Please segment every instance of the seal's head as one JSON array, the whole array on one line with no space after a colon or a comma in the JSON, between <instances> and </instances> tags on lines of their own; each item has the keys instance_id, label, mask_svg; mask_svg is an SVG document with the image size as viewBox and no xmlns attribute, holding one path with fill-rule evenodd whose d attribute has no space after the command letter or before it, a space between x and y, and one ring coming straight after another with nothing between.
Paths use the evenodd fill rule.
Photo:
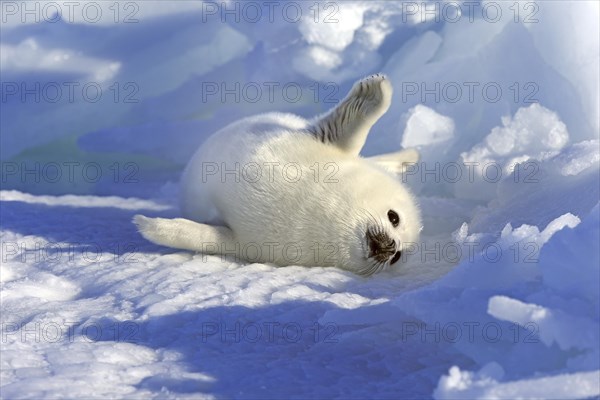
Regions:
<instances>
[{"instance_id":1,"label":"seal's head","mask_svg":"<svg viewBox=\"0 0 600 400\"><path fill-rule=\"evenodd\" d=\"M364 230L364 237L363 252L367 262L363 273L369 275L378 272L400 260L404 261L407 257L402 257L402 252L408 248L415 245L418 240L419 234L422 228L419 210L409 193L399 186L390 190L393 194L389 197L380 197L367 206L372 210L367 209L369 217L364 225L358 228Z\"/></svg>"},{"instance_id":2,"label":"seal's head","mask_svg":"<svg viewBox=\"0 0 600 400\"><path fill-rule=\"evenodd\" d=\"M360 217L356 219L353 226L352 245L348 247L352 260L361 260L352 268L360 274L368 276L381 271L401 261L405 261L408 255L406 251L414 247L418 242L422 225L420 211L412 194L393 177L383 173L379 174L371 172L371 180L361 180L367 183L362 185L360 189L354 187L353 202Z\"/></svg>"}]
</instances>

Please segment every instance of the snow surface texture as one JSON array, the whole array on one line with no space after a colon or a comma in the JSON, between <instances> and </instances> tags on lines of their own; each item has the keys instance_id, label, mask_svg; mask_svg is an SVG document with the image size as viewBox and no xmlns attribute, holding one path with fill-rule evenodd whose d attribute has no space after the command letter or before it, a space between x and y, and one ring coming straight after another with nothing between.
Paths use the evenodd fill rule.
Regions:
<instances>
[{"instance_id":1,"label":"snow surface texture","mask_svg":"<svg viewBox=\"0 0 600 400\"><path fill-rule=\"evenodd\" d=\"M154 397L159 398L587 398L600 396L599 114L598 2L480 2L471 11L467 3L428 2L429 13L420 2L281 3L270 11L266 3L207 3L183 1L118 3L102 2L100 15L86 2L29 3L27 15L24 2L2 2L0 65L2 69L1 154L2 158L1 225L1 397L6 398ZM382 70L396 87L391 109L373 129L363 153L372 155L417 145L423 158L402 177L419 196L426 228L412 258L393 271L365 279L340 270L252 264L157 247L141 239L130 222L134 214L177 217L177 180L189 156L208 135L236 118L269 110L291 111L308 117L324 111L343 97L356 78Z\"/></svg>"}]
</instances>

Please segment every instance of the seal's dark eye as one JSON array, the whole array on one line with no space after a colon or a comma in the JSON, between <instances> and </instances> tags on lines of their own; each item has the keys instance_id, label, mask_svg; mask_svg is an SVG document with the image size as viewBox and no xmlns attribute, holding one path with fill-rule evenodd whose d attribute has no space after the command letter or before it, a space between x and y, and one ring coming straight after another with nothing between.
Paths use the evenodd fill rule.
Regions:
<instances>
[{"instance_id":1,"label":"seal's dark eye","mask_svg":"<svg viewBox=\"0 0 600 400\"><path fill-rule=\"evenodd\" d=\"M397 227L399 225L400 219L398 215L395 211L391 210L389 210L387 214L388 217L393 226L393 227Z\"/></svg>"}]
</instances>

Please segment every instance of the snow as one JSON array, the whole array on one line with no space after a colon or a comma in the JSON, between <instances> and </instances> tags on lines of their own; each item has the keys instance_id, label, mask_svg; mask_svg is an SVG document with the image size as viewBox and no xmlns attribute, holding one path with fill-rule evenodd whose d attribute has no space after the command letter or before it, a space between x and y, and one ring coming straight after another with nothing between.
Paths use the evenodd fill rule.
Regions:
<instances>
[{"instance_id":1,"label":"snow","mask_svg":"<svg viewBox=\"0 0 600 400\"><path fill-rule=\"evenodd\" d=\"M4 398L288 398L591 398L600 396L600 276L599 5L596 1L512 2L224 2L154 1L118 3L118 13L111 2L3 2L0 46L1 90L0 293L0 395ZM275 109L308 117L329 109L362 75L386 72L395 89L391 108L373 129L363 152L367 156L417 146L422 158L400 178L417 193L424 220L423 240L406 251L412 255L398 268L366 279L341 270L249 264L230 259L161 248L143 240L130 221L134 214L177 217L177 181L188 158L211 133L237 118ZM93 18L96 5L102 8L99 18ZM498 7L502 17L491 22Z\"/></svg>"}]
</instances>

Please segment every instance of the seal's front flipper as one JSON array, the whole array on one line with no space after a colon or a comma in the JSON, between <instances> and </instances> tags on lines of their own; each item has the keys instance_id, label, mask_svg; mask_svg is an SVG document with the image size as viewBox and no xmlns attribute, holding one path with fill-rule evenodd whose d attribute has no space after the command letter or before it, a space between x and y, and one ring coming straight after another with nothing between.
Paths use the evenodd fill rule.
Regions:
<instances>
[{"instance_id":1,"label":"seal's front flipper","mask_svg":"<svg viewBox=\"0 0 600 400\"><path fill-rule=\"evenodd\" d=\"M235 248L235 243L233 231L227 227L206 225L182 218L171 219L159 218L150 218L140 215L136 215L133 219L134 224L138 227L138 230L143 237L152 242L161 245L174 248L196 251L208 254L221 254L221 249L225 248L230 249Z\"/></svg>"},{"instance_id":2,"label":"seal's front flipper","mask_svg":"<svg viewBox=\"0 0 600 400\"><path fill-rule=\"evenodd\" d=\"M382 74L376 74L363 79L357 82L343 101L327 113L316 118L309 129L320 141L334 145L343 150L353 154L358 155L364 144L371 128L375 123L388 109L391 103L392 87L388 79Z\"/></svg>"},{"instance_id":3,"label":"seal's front flipper","mask_svg":"<svg viewBox=\"0 0 600 400\"><path fill-rule=\"evenodd\" d=\"M417 163L420 157L419 153L416 149L410 148L412 149L407 149L396 152L384 154L367 158L368 160L372 161L393 173L400 174L406 171L408 167Z\"/></svg>"}]
</instances>

